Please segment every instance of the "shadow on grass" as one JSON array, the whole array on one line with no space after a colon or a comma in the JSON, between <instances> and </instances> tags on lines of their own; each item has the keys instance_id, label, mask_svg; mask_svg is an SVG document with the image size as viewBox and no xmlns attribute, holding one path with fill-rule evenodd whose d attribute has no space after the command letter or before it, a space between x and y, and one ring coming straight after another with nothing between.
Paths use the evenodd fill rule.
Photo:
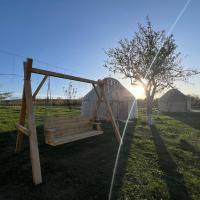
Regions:
<instances>
[{"instance_id":1,"label":"shadow on grass","mask_svg":"<svg viewBox=\"0 0 200 200\"><path fill-rule=\"evenodd\" d=\"M42 125L37 127L39 149L40 153L40 157L43 179L43 183L37 186L33 186L32 181L31 167L28 141L28 137L24 137L23 149L19 156L14 154L16 138L16 131L4 133L0 133L0 168L0 199L30 200L34 199L41 200L63 200L69 199L72 200L107 200L108 196L115 159L117 151L118 145L114 136L112 125L109 123L103 123L102 126L104 134L78 141L54 147L44 144L43 129ZM121 185L124 172L131 143L131 139L132 135L126 134L124 147L121 153L119 169L117 175L117 186ZM129 127L128 130L134 132ZM119 187L116 187L117 191Z\"/></svg>"},{"instance_id":2,"label":"shadow on grass","mask_svg":"<svg viewBox=\"0 0 200 200\"><path fill-rule=\"evenodd\" d=\"M200 159L200 151L199 151L192 145L185 140L183 139L180 140L180 145L182 149L188 151L192 152L194 156L198 156Z\"/></svg>"},{"instance_id":3,"label":"shadow on grass","mask_svg":"<svg viewBox=\"0 0 200 200\"><path fill-rule=\"evenodd\" d=\"M130 154L131 147L133 143L133 139L136 125L137 121L135 119L134 123L132 123L128 124L125 135L124 136L123 144L121 148L118 164L116 172L115 180L112 193L112 200L116 200L120 195L121 190L123 182L123 178L125 174L127 166L128 160L128 158ZM124 125L121 124L120 129L123 130L124 126Z\"/></svg>"},{"instance_id":4,"label":"shadow on grass","mask_svg":"<svg viewBox=\"0 0 200 200\"><path fill-rule=\"evenodd\" d=\"M170 199L175 200L190 200L191 198L187 190L183 176L178 172L177 166L167 149L165 144L160 134L155 126L151 126L151 130L153 138L157 153L160 167L163 172L164 173L163 178L167 185L170 196Z\"/></svg>"},{"instance_id":5,"label":"shadow on grass","mask_svg":"<svg viewBox=\"0 0 200 200\"><path fill-rule=\"evenodd\" d=\"M164 113L164 114L169 116L177 120L181 121L186 124L192 127L200 130L200 122L199 124L200 116L200 112L185 112L183 113Z\"/></svg>"}]
</instances>

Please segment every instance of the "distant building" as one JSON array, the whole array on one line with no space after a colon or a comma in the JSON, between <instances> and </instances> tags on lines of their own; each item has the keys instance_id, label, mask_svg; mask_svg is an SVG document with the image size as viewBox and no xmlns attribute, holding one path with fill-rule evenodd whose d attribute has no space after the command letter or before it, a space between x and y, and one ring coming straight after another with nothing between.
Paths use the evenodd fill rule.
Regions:
<instances>
[{"instance_id":1,"label":"distant building","mask_svg":"<svg viewBox=\"0 0 200 200\"><path fill-rule=\"evenodd\" d=\"M158 100L158 109L162 112L190 112L191 110L191 101L190 97L187 96L183 94L183 93L176 89L172 89L168 91Z\"/></svg>"},{"instance_id":2,"label":"distant building","mask_svg":"<svg viewBox=\"0 0 200 200\"><path fill-rule=\"evenodd\" d=\"M105 78L106 83L105 88L105 94L111 106L115 119L121 121L126 121L132 105L134 101L134 105L132 111L130 115L130 120L131 120L137 117L137 102L135 98L126 88L122 86L118 80L111 78ZM93 113L96 108L98 98L96 94L94 89L93 89L85 95L82 100L81 111L81 115L85 117L92 117ZM100 105L97 118L100 120L109 120L110 118L108 111L104 102L103 101ZM97 90L99 91L99 89L97 86Z\"/></svg>"}]
</instances>

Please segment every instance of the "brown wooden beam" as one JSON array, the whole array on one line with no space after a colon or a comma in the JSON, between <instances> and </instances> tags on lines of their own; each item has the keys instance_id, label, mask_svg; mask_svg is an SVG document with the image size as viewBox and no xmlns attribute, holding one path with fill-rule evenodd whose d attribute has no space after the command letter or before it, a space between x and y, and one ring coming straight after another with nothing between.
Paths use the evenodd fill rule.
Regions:
<instances>
[{"instance_id":1,"label":"brown wooden beam","mask_svg":"<svg viewBox=\"0 0 200 200\"><path fill-rule=\"evenodd\" d=\"M121 141L121 137L119 129L116 123L115 118L112 111L109 101L108 101L104 91L104 86L101 86L103 99L108 109L109 115L110 113L111 121L113 125L115 136L117 140L118 143L122 142Z\"/></svg>"},{"instance_id":2,"label":"brown wooden beam","mask_svg":"<svg viewBox=\"0 0 200 200\"><path fill-rule=\"evenodd\" d=\"M99 100L101 100L101 98L97 89L95 85L96 84L92 84L96 94Z\"/></svg>"},{"instance_id":3,"label":"brown wooden beam","mask_svg":"<svg viewBox=\"0 0 200 200\"><path fill-rule=\"evenodd\" d=\"M32 169L33 182L36 184L38 184L42 183L42 177L41 172L40 161L38 145L35 120L33 109L33 101L31 87L31 80L30 82L31 75L32 63L32 59L27 59L27 63L24 70L25 72L25 92L26 102L28 121L29 139L30 150L30 154Z\"/></svg>"},{"instance_id":4,"label":"brown wooden beam","mask_svg":"<svg viewBox=\"0 0 200 200\"><path fill-rule=\"evenodd\" d=\"M59 78L67 79L77 81L88 83L94 84L98 84L98 81L88 79L74 76L69 75L55 72L50 71L46 70L44 70L36 68L32 68L31 71L33 73L40 74L44 75L51 76Z\"/></svg>"},{"instance_id":5,"label":"brown wooden beam","mask_svg":"<svg viewBox=\"0 0 200 200\"><path fill-rule=\"evenodd\" d=\"M41 88L47 79L48 77L46 74L38 86L33 95L33 99L34 101L36 97Z\"/></svg>"}]
</instances>

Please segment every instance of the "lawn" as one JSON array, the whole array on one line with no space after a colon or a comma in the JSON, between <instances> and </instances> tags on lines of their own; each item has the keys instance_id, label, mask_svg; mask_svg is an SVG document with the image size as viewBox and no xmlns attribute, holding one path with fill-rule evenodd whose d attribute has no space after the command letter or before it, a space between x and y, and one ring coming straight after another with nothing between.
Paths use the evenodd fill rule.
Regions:
<instances>
[{"instance_id":1,"label":"lawn","mask_svg":"<svg viewBox=\"0 0 200 200\"><path fill-rule=\"evenodd\" d=\"M115 188L118 199L173 199L182 200L191 199L200 200L200 118L200 113L178 113L162 115L155 111L155 117L156 125L150 128L146 124L144 120L144 112L140 111L140 116L131 139L129 138L129 152L125 151L121 153L121 165L126 165L121 182L120 184L116 184ZM126 161L122 159L128 155L129 154ZM122 176L122 174L119 173L119 180ZM118 172L123 168L119 166Z\"/></svg>"},{"instance_id":2,"label":"lawn","mask_svg":"<svg viewBox=\"0 0 200 200\"><path fill-rule=\"evenodd\" d=\"M0 199L17 199L21 200L26 199L48 200L53 199L88 200L103 200L108 198L108 195L112 173L118 146L114 137L112 127L109 123L102 123L104 134L99 136L55 147L44 144L43 131L43 119L48 116L73 115L78 115L80 111L76 109L69 111L63 107L50 107L46 109L42 107L35 108L41 162L43 178L43 184L33 187L31 173L31 167L29 157L29 149L27 137L24 140L23 149L20 155L14 155L16 135L15 124L18 120L19 112L19 107L6 107L0 106ZM178 200L191 199L200 200L200 113L167 114L160 114L155 110L156 126L149 128L146 124L144 110L140 110L137 123L129 125L124 140L121 152L113 190L112 200L133 199L141 200L146 199L150 200L157 199L176 199ZM120 124L121 133L124 125Z\"/></svg>"}]
</instances>

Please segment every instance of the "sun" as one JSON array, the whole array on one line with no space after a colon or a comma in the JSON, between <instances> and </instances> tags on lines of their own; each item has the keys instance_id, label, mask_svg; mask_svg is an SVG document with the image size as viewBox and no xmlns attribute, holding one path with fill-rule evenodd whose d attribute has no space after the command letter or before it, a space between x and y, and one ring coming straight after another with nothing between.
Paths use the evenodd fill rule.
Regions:
<instances>
[{"instance_id":1,"label":"sun","mask_svg":"<svg viewBox=\"0 0 200 200\"><path fill-rule=\"evenodd\" d=\"M130 86L129 88L130 92L134 95L136 99L144 99L145 97L145 92L143 87L138 85L139 86Z\"/></svg>"}]
</instances>

